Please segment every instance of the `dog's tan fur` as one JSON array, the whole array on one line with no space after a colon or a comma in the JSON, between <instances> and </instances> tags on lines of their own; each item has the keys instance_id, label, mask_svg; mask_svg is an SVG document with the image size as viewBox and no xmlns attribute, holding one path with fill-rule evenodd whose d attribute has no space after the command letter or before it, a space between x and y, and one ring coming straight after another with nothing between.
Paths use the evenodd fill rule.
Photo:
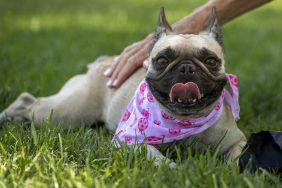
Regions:
<instances>
[{"instance_id":1,"label":"dog's tan fur","mask_svg":"<svg viewBox=\"0 0 282 188\"><path fill-rule=\"evenodd\" d=\"M112 62L112 58L102 58L89 65L88 73L82 75L78 75L70 79L57 94L47 97L36 98L27 93L23 93L5 110L1 114L2 117L7 117L12 120L21 121L30 121L34 115L34 122L36 126L40 126L43 120L48 121L52 109L53 111L53 123L60 123L67 128L76 128L83 124L89 125L98 120L104 121L107 129L114 131L119 120L126 106L132 97L137 86L144 77L146 73L145 69L141 68L121 86L118 90L112 89L108 89L106 86L107 79L103 76L103 72L107 69ZM220 154L226 154L228 159L233 159L239 155L245 143L245 138L243 134L238 128L231 114L229 107L225 105L224 111L220 119L217 124L206 131L195 136L197 141L197 149L203 149L210 145L218 145L220 141ZM156 161L164 158L154 146L148 147L150 156L158 159Z\"/></svg>"},{"instance_id":2,"label":"dog's tan fur","mask_svg":"<svg viewBox=\"0 0 282 188\"><path fill-rule=\"evenodd\" d=\"M104 121L107 129L114 131L119 120L125 108L131 99L139 83L146 75L146 70L141 68L136 72L118 89L110 89L106 87L107 78L102 74L113 62L112 57L101 57L93 63L89 64L87 73L82 75L78 75L70 79L57 94L47 97L36 98L26 92L22 94L5 110L0 115L0 124L8 120L14 120L20 122L27 121L31 121L34 115L34 122L36 126L40 126L43 119L47 121L52 109L53 113L52 121L55 123L60 123L66 128L76 128L83 124L90 125L99 120ZM232 116L231 111L228 105L224 104L224 108L223 113L216 125L201 133L196 135L197 144L195 146L199 149L203 149L210 145L214 146L219 144L219 152L224 155L229 159L235 159L240 153L246 141L244 134L238 128ZM151 57L163 48L170 46L174 48L182 47L179 49L189 53L194 47L204 47L213 51L224 61L222 49L212 38L205 34L201 35L168 35L160 39L151 52ZM154 157L157 165L161 159L166 159L157 149L157 147L151 145L147 147L148 151L148 158ZM207 113L214 106L212 105L201 113ZM224 62L222 62L221 73L224 73ZM150 64L148 71L154 71ZM176 164L170 163L171 168ZM195 116L203 115L200 113Z\"/></svg>"}]
</instances>

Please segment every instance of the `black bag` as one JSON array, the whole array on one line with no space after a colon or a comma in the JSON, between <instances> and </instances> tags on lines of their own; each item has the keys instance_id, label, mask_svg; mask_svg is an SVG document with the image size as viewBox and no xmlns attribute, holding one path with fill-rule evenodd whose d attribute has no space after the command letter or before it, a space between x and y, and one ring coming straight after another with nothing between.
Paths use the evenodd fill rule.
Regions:
<instances>
[{"instance_id":1,"label":"black bag","mask_svg":"<svg viewBox=\"0 0 282 188\"><path fill-rule=\"evenodd\" d=\"M239 165L241 173L245 168L249 161L250 161L250 167L252 172L256 171L258 168L262 168L269 171L273 172L273 171L279 174L281 174L282 170L282 131L260 131L262 132L252 134L248 140L246 145L244 148L243 153L239 160Z\"/></svg>"}]
</instances>

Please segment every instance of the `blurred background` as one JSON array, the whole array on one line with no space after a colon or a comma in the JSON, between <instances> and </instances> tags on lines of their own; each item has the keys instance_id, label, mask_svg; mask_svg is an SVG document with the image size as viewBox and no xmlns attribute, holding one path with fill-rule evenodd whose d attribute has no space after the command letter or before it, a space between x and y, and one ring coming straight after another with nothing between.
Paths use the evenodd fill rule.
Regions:
<instances>
[{"instance_id":1,"label":"blurred background","mask_svg":"<svg viewBox=\"0 0 282 188\"><path fill-rule=\"evenodd\" d=\"M50 0L46 1L24 0L13 1L1 0L0 5L0 111L10 103L23 91L27 91L36 96L43 96L53 94L72 76L86 71L86 65L101 55L113 55L118 54L128 45L144 38L147 34L155 29L160 6L165 6L169 22L173 23L188 14L197 7L206 2L202 0L198 1L138 0L134 1L126 0L121 1L107 0L82 0L78 1L68 0ZM239 75L241 112L240 128L247 134L264 129L271 129L282 130L282 34L282 1L273 1L246 14L230 22L223 27L223 39L226 52L227 72Z\"/></svg>"}]
</instances>

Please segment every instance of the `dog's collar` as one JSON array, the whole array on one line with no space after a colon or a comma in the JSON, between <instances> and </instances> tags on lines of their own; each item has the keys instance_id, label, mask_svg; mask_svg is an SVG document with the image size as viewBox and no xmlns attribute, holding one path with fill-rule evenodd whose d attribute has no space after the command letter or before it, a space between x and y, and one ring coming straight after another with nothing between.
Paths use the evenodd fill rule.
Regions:
<instances>
[{"instance_id":1,"label":"dog's collar","mask_svg":"<svg viewBox=\"0 0 282 188\"><path fill-rule=\"evenodd\" d=\"M221 96L217 101L215 106L209 114L203 117L187 119L182 119L176 118L162 111L151 93L145 80L140 83L133 98L127 107L119 123L114 137L112 142L118 147L121 143L132 144L139 144L143 143L152 144L156 144L167 143L183 139L202 132L216 124L220 117L223 111L223 103L226 102L230 108L234 119L239 120L239 113L240 109L239 104L239 93L237 76L232 74L226 74L230 85L231 91L223 90Z\"/></svg>"}]
</instances>

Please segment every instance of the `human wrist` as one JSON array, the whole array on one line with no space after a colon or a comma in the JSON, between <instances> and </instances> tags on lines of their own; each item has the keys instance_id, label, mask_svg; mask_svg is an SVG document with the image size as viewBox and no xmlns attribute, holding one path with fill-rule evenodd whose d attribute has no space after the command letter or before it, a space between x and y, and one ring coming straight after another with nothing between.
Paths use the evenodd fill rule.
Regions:
<instances>
[{"instance_id":1,"label":"human wrist","mask_svg":"<svg viewBox=\"0 0 282 188\"><path fill-rule=\"evenodd\" d=\"M213 6L213 1L209 1L209 2L194 10L190 15L185 17L179 21L172 25L173 30L175 33L182 34L197 34L202 30L208 19L210 15L211 10Z\"/></svg>"},{"instance_id":2,"label":"human wrist","mask_svg":"<svg viewBox=\"0 0 282 188\"><path fill-rule=\"evenodd\" d=\"M145 41L152 43L154 38L154 33L150 33L146 36Z\"/></svg>"}]
</instances>

